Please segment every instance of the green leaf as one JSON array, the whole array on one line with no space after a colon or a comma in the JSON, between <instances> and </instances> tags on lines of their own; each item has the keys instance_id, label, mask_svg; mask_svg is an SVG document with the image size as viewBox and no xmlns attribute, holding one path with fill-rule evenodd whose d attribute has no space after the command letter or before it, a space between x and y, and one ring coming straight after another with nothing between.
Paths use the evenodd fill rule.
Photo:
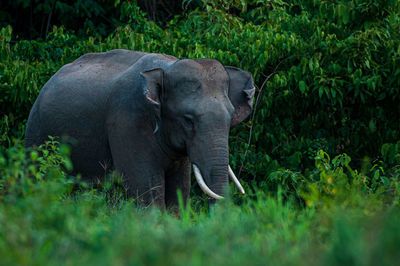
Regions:
<instances>
[{"instance_id":1,"label":"green leaf","mask_svg":"<svg viewBox=\"0 0 400 266\"><path fill-rule=\"evenodd\" d=\"M380 178L382 182L385 187L388 187L390 183L390 181L387 177L383 176L380 177Z\"/></svg>"},{"instance_id":2,"label":"green leaf","mask_svg":"<svg viewBox=\"0 0 400 266\"><path fill-rule=\"evenodd\" d=\"M333 87L330 91L332 95L333 98L337 97L336 96L336 91Z\"/></svg>"},{"instance_id":3,"label":"green leaf","mask_svg":"<svg viewBox=\"0 0 400 266\"><path fill-rule=\"evenodd\" d=\"M322 98L322 96L324 92L324 88L322 86L320 87L319 88L319 98Z\"/></svg>"},{"instance_id":4,"label":"green leaf","mask_svg":"<svg viewBox=\"0 0 400 266\"><path fill-rule=\"evenodd\" d=\"M346 6L342 5L343 9L342 12L342 16L343 22L344 24L348 24L350 20L350 8L349 8Z\"/></svg>"},{"instance_id":5,"label":"green leaf","mask_svg":"<svg viewBox=\"0 0 400 266\"><path fill-rule=\"evenodd\" d=\"M309 61L309 64L308 64L310 71L313 71L313 60L312 57Z\"/></svg>"},{"instance_id":6,"label":"green leaf","mask_svg":"<svg viewBox=\"0 0 400 266\"><path fill-rule=\"evenodd\" d=\"M306 84L302 79L299 83L299 87L300 91L304 94L307 88L307 85Z\"/></svg>"}]
</instances>

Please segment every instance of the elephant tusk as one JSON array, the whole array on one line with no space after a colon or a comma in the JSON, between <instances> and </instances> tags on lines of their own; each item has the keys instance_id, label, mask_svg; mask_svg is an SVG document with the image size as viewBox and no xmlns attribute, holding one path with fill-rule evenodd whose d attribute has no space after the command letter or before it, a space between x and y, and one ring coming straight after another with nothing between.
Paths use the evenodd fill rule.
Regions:
<instances>
[{"instance_id":1,"label":"elephant tusk","mask_svg":"<svg viewBox=\"0 0 400 266\"><path fill-rule=\"evenodd\" d=\"M203 192L209 196L215 199L223 199L223 197L213 192L206 184L204 180L198 167L194 164L193 163L193 167L195 178Z\"/></svg>"},{"instance_id":2,"label":"elephant tusk","mask_svg":"<svg viewBox=\"0 0 400 266\"><path fill-rule=\"evenodd\" d=\"M245 194L245 192L242 186L232 170L229 164L228 167L228 173L230 178L234 183L235 185L239 190L242 194Z\"/></svg>"}]
</instances>

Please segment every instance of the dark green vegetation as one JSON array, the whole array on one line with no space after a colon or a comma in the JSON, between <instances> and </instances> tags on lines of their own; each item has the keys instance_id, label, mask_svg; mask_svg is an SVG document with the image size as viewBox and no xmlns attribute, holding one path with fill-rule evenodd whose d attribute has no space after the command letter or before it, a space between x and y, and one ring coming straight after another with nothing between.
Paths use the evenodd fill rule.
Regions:
<instances>
[{"instance_id":1,"label":"dark green vegetation","mask_svg":"<svg viewBox=\"0 0 400 266\"><path fill-rule=\"evenodd\" d=\"M361 0L343 1L227 1L205 0L201 1L185 1L182 13L170 20L167 9L158 18L149 11L147 16L135 3L102 1L101 8L86 1L76 1L81 4L72 10L58 7L64 1L55 1L56 24L45 37L40 25L31 24L29 30L8 26L17 23L12 10L29 6L27 1L15 1L7 6L8 13L1 13L0 48L0 263L53 264L64 262L87 264L120 264L141 262L156 264L254 264L278 264L391 265L400 263L400 141L400 1ZM210 210L202 195L194 188L190 206L181 206L180 220L167 212L135 210L133 201L125 198L119 181L111 175L94 188L64 173L71 166L66 157L69 149L53 141L44 148L43 156L32 152L27 160L20 145L29 111L41 87L61 66L88 52L107 51L116 47L193 58L209 57L252 72L258 87L254 111L248 122L232 130L230 140L231 164L243 182L248 195L241 197L232 186L233 197ZM32 14L45 14L48 20L53 1L43 1L43 9L36 9ZM61 18L82 22L79 27ZM107 17L113 23L102 20L101 16ZM36 7L40 1L32 1Z\"/></svg>"}]
</instances>

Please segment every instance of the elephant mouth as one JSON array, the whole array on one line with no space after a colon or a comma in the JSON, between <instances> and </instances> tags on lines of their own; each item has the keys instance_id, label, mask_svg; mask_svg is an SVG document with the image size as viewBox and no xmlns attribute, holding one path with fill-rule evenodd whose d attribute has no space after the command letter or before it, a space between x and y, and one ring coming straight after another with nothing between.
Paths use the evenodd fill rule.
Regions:
<instances>
[{"instance_id":1,"label":"elephant mouth","mask_svg":"<svg viewBox=\"0 0 400 266\"><path fill-rule=\"evenodd\" d=\"M196 180L203 192L209 196L210 197L219 200L225 198L213 192L206 184L199 168L194 164L192 164ZM235 185L239 190L242 194L246 194L242 186L229 165L228 166L228 172L229 178L233 181Z\"/></svg>"}]
</instances>

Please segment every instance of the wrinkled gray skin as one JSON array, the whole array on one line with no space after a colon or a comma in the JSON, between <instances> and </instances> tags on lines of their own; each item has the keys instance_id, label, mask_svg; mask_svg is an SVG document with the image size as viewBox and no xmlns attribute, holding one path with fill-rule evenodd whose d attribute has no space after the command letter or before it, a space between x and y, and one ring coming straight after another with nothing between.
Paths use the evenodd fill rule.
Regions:
<instances>
[{"instance_id":1,"label":"wrinkled gray skin","mask_svg":"<svg viewBox=\"0 0 400 266\"><path fill-rule=\"evenodd\" d=\"M148 206L154 203L162 208L177 205L176 189L181 189L185 202L189 195L191 162L198 166L209 189L222 196L228 183L228 137L230 128L234 126L247 117L251 109L254 91L253 81L250 73L231 67L224 67L220 62L210 59L193 60L189 59L180 60L171 56L124 50L113 50L108 52L87 54L64 66L45 84L32 108L28 121L25 139L25 147L31 147L42 143L50 136L69 136L76 140L72 150L71 158L74 166L74 172L92 178L104 176L105 168L115 168L122 176L127 187L128 195L136 198L140 206Z\"/></svg>"}]
</instances>

